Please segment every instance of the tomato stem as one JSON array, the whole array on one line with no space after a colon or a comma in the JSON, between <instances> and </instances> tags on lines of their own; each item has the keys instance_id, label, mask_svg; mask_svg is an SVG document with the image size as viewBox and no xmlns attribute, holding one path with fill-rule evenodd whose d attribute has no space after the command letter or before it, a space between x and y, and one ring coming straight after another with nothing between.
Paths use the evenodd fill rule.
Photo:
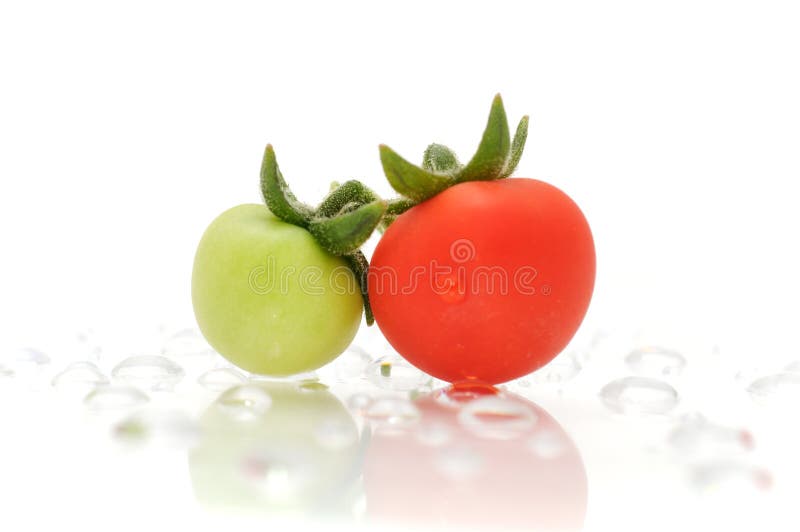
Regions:
<instances>
[{"instance_id":1,"label":"tomato stem","mask_svg":"<svg viewBox=\"0 0 800 532\"><path fill-rule=\"evenodd\" d=\"M279 218L285 222L305 228L313 213L313 209L309 206L298 201L287 185L279 169L272 145L267 144L263 158L260 178L262 194L268 208Z\"/></svg>"},{"instance_id":2,"label":"tomato stem","mask_svg":"<svg viewBox=\"0 0 800 532\"><path fill-rule=\"evenodd\" d=\"M393 189L404 197L416 203L422 202L456 184L468 181L501 179L510 176L516 168L522 155L527 138L528 116L523 116L518 125L512 140L501 96L497 94L493 100L486 126L476 153L466 165L461 165L454 152L444 145L436 143L430 144L424 153L421 167L408 162L386 145L379 145L380 156L385 175ZM397 216L387 211L389 223Z\"/></svg>"},{"instance_id":3,"label":"tomato stem","mask_svg":"<svg viewBox=\"0 0 800 532\"><path fill-rule=\"evenodd\" d=\"M261 168L261 190L266 205L275 216L288 223L306 229L325 250L334 255L342 257L355 276L363 299L367 324L371 325L374 321L368 297L367 274L368 262L359 249L383 220L388 204L366 186L354 179L341 184L335 183L328 194L318 207L314 208L297 200L282 175L272 146L267 144Z\"/></svg>"}]
</instances>

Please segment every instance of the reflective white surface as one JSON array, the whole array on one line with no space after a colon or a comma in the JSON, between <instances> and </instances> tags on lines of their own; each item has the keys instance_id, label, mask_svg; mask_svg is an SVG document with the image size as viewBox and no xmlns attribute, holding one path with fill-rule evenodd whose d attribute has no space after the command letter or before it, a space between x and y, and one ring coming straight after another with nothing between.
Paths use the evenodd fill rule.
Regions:
<instances>
[{"instance_id":1,"label":"reflective white surface","mask_svg":"<svg viewBox=\"0 0 800 532\"><path fill-rule=\"evenodd\" d=\"M635 529L645 523L653 529L712 527L787 529L794 513L790 502L798 486L797 436L784 428L795 404L786 394L800 394L790 362L778 385L782 400L762 401L767 394L763 377L755 375L743 380L718 351L694 352L678 373L670 371L660 379L634 376L629 366L636 335L581 334L563 356L581 352L581 370L563 379L541 379L536 374L493 388L473 385L454 388L423 378L410 387L406 367L396 374L401 386L392 386L390 374L377 383L370 361L397 355L370 329L363 330L351 349L353 353L313 373L285 379L248 376L206 349L194 333L180 333L194 339L180 351L168 330L161 337L170 354L137 358L134 365L99 356L93 364L34 363L18 355L4 364L19 371L1 378L3 432L1 497L13 502L4 512L10 520L31 525L85 521L91 530L108 521L125 526L144 526L152 520L204 528L212 526L314 528L509 530L580 530ZM156 386L140 376L170 379L171 387ZM672 367L677 351L649 347L648 352L670 353L667 366ZM143 362L155 362L153 371L138 371ZM137 383L121 368L137 368ZM674 392L665 408L664 389Z\"/></svg>"}]
</instances>

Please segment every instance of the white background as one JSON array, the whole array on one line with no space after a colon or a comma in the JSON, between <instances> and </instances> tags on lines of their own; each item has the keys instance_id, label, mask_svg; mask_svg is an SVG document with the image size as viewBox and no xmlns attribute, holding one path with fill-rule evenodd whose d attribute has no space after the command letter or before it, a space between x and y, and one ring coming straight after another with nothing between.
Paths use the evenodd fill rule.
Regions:
<instances>
[{"instance_id":1,"label":"white background","mask_svg":"<svg viewBox=\"0 0 800 532\"><path fill-rule=\"evenodd\" d=\"M0 5L0 332L2 345L56 346L87 327L117 331L117 341L133 354L141 331L153 331L160 323L191 327L190 276L194 248L212 218L235 204L259 201L258 172L265 143L273 143L283 172L299 197L311 203L323 197L330 181L355 177L389 197L376 147L383 142L415 160L430 141L444 142L467 160L478 143L493 94L501 92L513 125L523 113L532 116L527 148L516 175L541 178L562 188L581 205L594 231L598 257L597 291L587 320L594 328L644 330L669 344L696 337L742 366L779 366L796 358L800 259L797 250L800 125L800 14L793 2L489 2L297 3L237 2L53 2L4 0ZM68 355L50 350L55 363Z\"/></svg>"},{"instance_id":2,"label":"white background","mask_svg":"<svg viewBox=\"0 0 800 532\"><path fill-rule=\"evenodd\" d=\"M795 182L800 176L799 15L791 2L690 2L392 3L271 4L264 2L3 2L0 8L0 238L2 253L0 292L4 341L34 344L44 332L110 323L131 329L165 319L190 323L189 282L193 250L204 228L219 213L235 204L260 201L256 179L264 144L274 143L283 171L303 200L320 200L330 180L357 177L387 195L376 148L383 141L413 160L431 140L450 143L465 160L477 145L493 93L502 92L512 123L527 112L533 121L528 146L517 174L548 180L568 192L582 206L595 232L598 255L598 288L590 316L608 326L623 324L700 332L735 347L759 348L759 358L790 347L800 293Z\"/></svg>"}]
</instances>

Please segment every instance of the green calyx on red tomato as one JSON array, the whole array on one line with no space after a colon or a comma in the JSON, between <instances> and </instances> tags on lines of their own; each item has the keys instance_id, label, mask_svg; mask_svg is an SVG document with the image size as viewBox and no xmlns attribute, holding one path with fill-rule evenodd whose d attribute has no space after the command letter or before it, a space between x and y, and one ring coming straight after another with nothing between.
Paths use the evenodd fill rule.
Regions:
<instances>
[{"instance_id":1,"label":"green calyx on red tomato","mask_svg":"<svg viewBox=\"0 0 800 532\"><path fill-rule=\"evenodd\" d=\"M380 226L385 230L371 259L369 297L378 327L392 346L411 363L431 375L450 382L476 380L492 384L514 379L540 368L563 350L576 332L589 306L595 278L595 252L590 228L580 209L566 194L552 185L533 179L509 177L519 162L527 135L528 118L523 116L512 141L500 96L496 96L477 152L467 164L461 165L452 150L440 144L431 144L424 153L422 166L413 165L382 144L379 152L387 180L402 197L390 201Z\"/></svg>"},{"instance_id":2,"label":"green calyx on red tomato","mask_svg":"<svg viewBox=\"0 0 800 532\"><path fill-rule=\"evenodd\" d=\"M465 165L461 164L452 150L441 144L434 143L429 145L424 154L422 166L417 166L404 159L386 145L379 146L381 162L386 176L391 186L404 198L390 202L386 218L390 223L393 216L457 184L472 181L487 181L505 178L513 173L522 155L528 131L528 116L523 116L518 125L512 141L501 97L498 93L494 98L487 124L477 151L471 160Z\"/></svg>"}]
</instances>

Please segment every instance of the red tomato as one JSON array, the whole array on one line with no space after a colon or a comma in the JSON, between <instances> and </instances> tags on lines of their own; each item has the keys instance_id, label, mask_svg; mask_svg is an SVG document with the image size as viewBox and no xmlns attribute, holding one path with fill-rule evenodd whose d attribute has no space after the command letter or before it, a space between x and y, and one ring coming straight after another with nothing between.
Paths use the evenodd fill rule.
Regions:
<instances>
[{"instance_id":1,"label":"red tomato","mask_svg":"<svg viewBox=\"0 0 800 532\"><path fill-rule=\"evenodd\" d=\"M589 225L577 205L558 188L535 179L511 178L494 181L473 181L455 185L400 215L387 229L372 256L369 273L369 294L376 322L391 345L411 363L432 376L451 382L475 379L492 384L507 381L532 372L554 358L570 341L583 319L591 299L595 276L595 250Z\"/></svg>"}]
</instances>

